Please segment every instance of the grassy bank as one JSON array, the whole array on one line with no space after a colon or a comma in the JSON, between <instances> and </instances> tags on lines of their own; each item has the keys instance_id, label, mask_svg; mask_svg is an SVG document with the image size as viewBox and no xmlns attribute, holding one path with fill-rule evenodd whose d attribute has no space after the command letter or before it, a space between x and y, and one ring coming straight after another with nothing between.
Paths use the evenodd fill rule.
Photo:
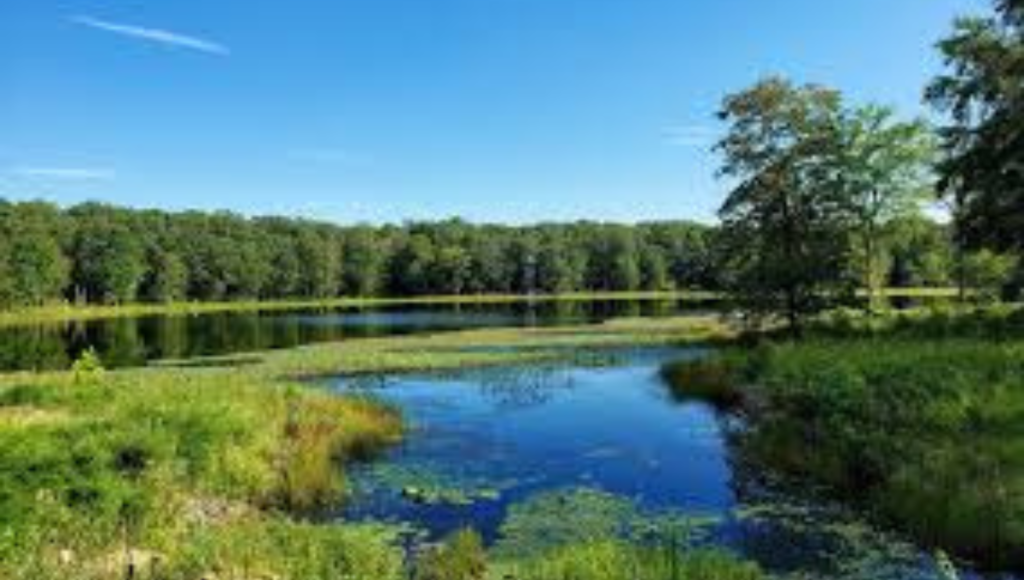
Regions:
<instances>
[{"instance_id":1,"label":"grassy bank","mask_svg":"<svg viewBox=\"0 0 1024 580\"><path fill-rule=\"evenodd\" d=\"M572 347L656 344L684 339L703 340L725 337L728 333L711 319L621 322L601 326L539 330L491 330L418 337L374 339L199 361L168 362L156 368L108 371L86 360L73 371L41 374L19 373L0 377L0 577L16 579L81 578L125 578L131 568L139 578L196 579L213 575L224 578L353 578L381 580L404 577L403 558L393 539L393 531L372 526L304 524L298 514L344 500L344 464L369 458L402 436L402 421L395 411L371 401L336 396L302 379L341 373L369 373L440 369L563 358Z\"/></svg>"},{"instance_id":2,"label":"grassy bank","mask_svg":"<svg viewBox=\"0 0 1024 580\"><path fill-rule=\"evenodd\" d=\"M1010 310L959 314L915 315L882 319L850 319L837 326L832 320L803 341L769 343L752 350L730 349L715 360L671 367L667 372L680 396L739 401L749 423L736 437L742 458L795 477L798 482L819 484L830 493L858 502L878 517L923 541L994 567L1024 568L1024 430L1024 319L1020 313Z\"/></svg>"},{"instance_id":3,"label":"grassy bank","mask_svg":"<svg viewBox=\"0 0 1024 580\"><path fill-rule=\"evenodd\" d=\"M687 291L660 292L621 292L550 295L463 295L396 298L343 298L328 300L286 301L185 302L161 304L130 304L109 306L95 305L74 305L65 303L0 312L0 327L160 315L191 315L226 312L267 312L312 309L366 308L381 307L465 305L600 301L637 301L686 300L695 302L715 300L720 296L709 292Z\"/></svg>"},{"instance_id":4,"label":"grassy bank","mask_svg":"<svg viewBox=\"0 0 1024 580\"><path fill-rule=\"evenodd\" d=\"M229 312L268 312L292 310L424 306L505 304L604 301L657 301L674 300L698 302L718 301L726 298L719 293L704 291L661 291L657 292L620 292L520 295L489 294L409 297L343 298L327 300L203 302L181 302L161 304L89 305L77 305L63 303L37 307L0 311L0 328L4 327L160 315L192 315ZM956 288L895 288L881 291L880 296L889 299L955 299L959 293Z\"/></svg>"}]
</instances>

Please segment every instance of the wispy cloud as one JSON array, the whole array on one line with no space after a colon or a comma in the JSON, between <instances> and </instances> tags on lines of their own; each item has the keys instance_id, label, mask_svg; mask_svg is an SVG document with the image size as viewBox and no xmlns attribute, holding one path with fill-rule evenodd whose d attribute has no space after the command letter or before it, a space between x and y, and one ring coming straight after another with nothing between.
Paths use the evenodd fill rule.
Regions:
<instances>
[{"instance_id":1,"label":"wispy cloud","mask_svg":"<svg viewBox=\"0 0 1024 580\"><path fill-rule=\"evenodd\" d=\"M697 125L666 126L662 131L664 141L670 145L682 147L709 147L714 144L718 136L718 132L714 129L710 127Z\"/></svg>"},{"instance_id":2,"label":"wispy cloud","mask_svg":"<svg viewBox=\"0 0 1024 580\"><path fill-rule=\"evenodd\" d=\"M51 167L26 166L9 168L8 173L14 176L26 178L36 178L67 181L108 181L116 178L116 173L113 169L88 167Z\"/></svg>"},{"instance_id":3,"label":"wispy cloud","mask_svg":"<svg viewBox=\"0 0 1024 580\"><path fill-rule=\"evenodd\" d=\"M228 55L230 51L227 47L214 41L155 28L151 28L107 21L84 15L70 17L73 22L91 28L164 45L189 49L215 55L224 56Z\"/></svg>"}]
</instances>

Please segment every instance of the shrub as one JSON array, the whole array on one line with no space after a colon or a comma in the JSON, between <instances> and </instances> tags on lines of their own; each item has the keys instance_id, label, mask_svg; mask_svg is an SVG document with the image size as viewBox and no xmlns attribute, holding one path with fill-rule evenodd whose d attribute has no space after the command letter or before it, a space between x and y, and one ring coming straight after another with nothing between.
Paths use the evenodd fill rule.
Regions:
<instances>
[{"instance_id":1,"label":"shrub","mask_svg":"<svg viewBox=\"0 0 1024 580\"><path fill-rule=\"evenodd\" d=\"M92 346L83 351L73 363L71 369L74 379L76 383L95 383L102 380L105 372L102 362L97 352Z\"/></svg>"},{"instance_id":2,"label":"shrub","mask_svg":"<svg viewBox=\"0 0 1024 580\"><path fill-rule=\"evenodd\" d=\"M690 401L694 400L706 402L721 410L729 410L738 407L742 401L742 393L737 387L733 371L727 361L721 358L706 359L671 362L663 366L660 371L662 377L668 385L673 396L680 401Z\"/></svg>"},{"instance_id":3,"label":"shrub","mask_svg":"<svg viewBox=\"0 0 1024 580\"><path fill-rule=\"evenodd\" d=\"M487 557L480 534L472 530L465 529L457 532L444 541L441 545L426 551L417 562L414 576L415 580L482 580L487 574Z\"/></svg>"}]
</instances>

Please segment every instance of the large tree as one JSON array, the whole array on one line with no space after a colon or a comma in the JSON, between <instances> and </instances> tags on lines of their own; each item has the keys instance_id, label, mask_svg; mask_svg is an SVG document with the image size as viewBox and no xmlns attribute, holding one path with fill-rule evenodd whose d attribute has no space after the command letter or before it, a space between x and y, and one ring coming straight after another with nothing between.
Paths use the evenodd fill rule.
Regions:
<instances>
[{"instance_id":1,"label":"large tree","mask_svg":"<svg viewBox=\"0 0 1024 580\"><path fill-rule=\"evenodd\" d=\"M924 121L899 121L891 108L868 105L844 113L841 125L843 131L838 170L847 190L856 221L856 237L863 284L867 291L869 307L873 306L889 270L885 262L886 250L883 240L884 227L888 222L917 213L923 201L933 194L930 169L935 149L932 131Z\"/></svg>"},{"instance_id":2,"label":"large tree","mask_svg":"<svg viewBox=\"0 0 1024 580\"><path fill-rule=\"evenodd\" d=\"M950 122L941 132L946 157L939 166L942 189L953 198L958 241L965 244L1019 252L1024 251L1024 0L1001 0L995 3L997 16L963 18L957 21L952 35L940 43L939 47L946 61L947 71L933 81L927 92L928 99L940 110L949 114Z\"/></svg>"},{"instance_id":3,"label":"large tree","mask_svg":"<svg viewBox=\"0 0 1024 580\"><path fill-rule=\"evenodd\" d=\"M797 86L784 79L770 78L725 99L719 118L729 124L729 132L716 148L725 158L720 174L736 183L720 211L727 282L739 301L754 315L781 314L798 333L804 317L852 291L849 275L849 233L853 216L838 167L843 148L841 95L835 91L815 85Z\"/></svg>"}]
</instances>

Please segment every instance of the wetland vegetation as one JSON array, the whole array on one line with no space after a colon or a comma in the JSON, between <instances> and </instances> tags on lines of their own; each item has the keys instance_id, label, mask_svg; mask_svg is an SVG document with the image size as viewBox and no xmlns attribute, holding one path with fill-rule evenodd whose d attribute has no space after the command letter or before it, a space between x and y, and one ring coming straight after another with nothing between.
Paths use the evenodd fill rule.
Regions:
<instances>
[{"instance_id":1,"label":"wetland vegetation","mask_svg":"<svg viewBox=\"0 0 1024 580\"><path fill-rule=\"evenodd\" d=\"M995 0L990 16L961 18L938 48L945 66L924 93L940 119L905 118L895 109L851 99L838 89L771 75L723 98L718 116L724 134L714 147L729 187L715 226L693 222L474 224L459 219L373 226L195 211L136 210L99 203L0 202L0 559L0 577L16 580L762 580L1014 580L1024 572L1024 317L1019 303L1024 283L1024 105L1024 1ZM79 17L76 24L223 56L226 48L180 35ZM23 168L22 174L97 177L97 172Z\"/></svg>"}]
</instances>

